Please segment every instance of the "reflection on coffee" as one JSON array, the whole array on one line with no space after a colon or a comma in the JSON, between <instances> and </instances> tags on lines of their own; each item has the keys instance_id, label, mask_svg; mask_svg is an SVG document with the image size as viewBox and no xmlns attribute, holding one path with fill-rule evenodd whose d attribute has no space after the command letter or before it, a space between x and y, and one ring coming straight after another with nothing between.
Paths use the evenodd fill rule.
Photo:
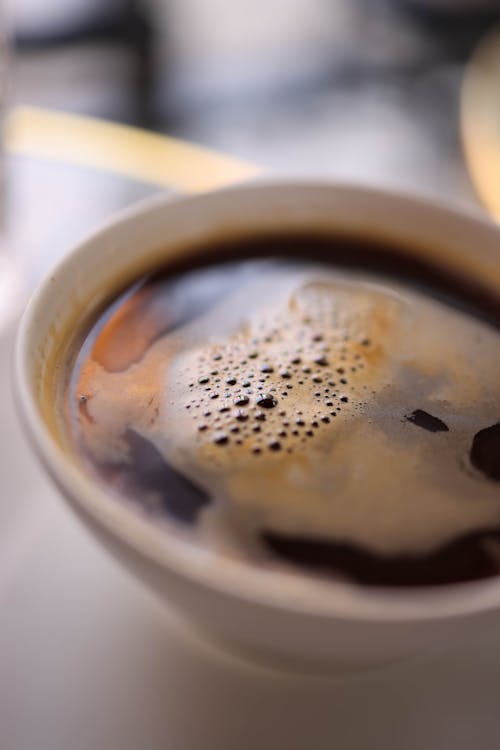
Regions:
<instances>
[{"instance_id":1,"label":"reflection on coffee","mask_svg":"<svg viewBox=\"0 0 500 750\"><path fill-rule=\"evenodd\" d=\"M68 423L80 462L115 494L218 554L235 557L262 567L278 567L371 585L408 586L468 581L500 573L500 303L450 275L408 261L405 269L394 251L332 237L281 237L244 239L194 252L188 262L152 275L116 298L87 332L73 367L67 391Z\"/></svg>"}]
</instances>

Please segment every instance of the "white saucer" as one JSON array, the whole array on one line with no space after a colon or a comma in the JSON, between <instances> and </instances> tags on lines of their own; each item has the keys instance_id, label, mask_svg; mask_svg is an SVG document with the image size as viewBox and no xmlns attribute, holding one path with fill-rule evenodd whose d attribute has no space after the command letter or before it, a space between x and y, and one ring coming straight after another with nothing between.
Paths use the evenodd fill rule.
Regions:
<instances>
[{"instance_id":1,"label":"white saucer","mask_svg":"<svg viewBox=\"0 0 500 750\"><path fill-rule=\"evenodd\" d=\"M499 750L500 634L496 645L478 645L476 649L369 675L331 678L279 674L246 664L216 651L181 627L155 598L105 554L71 514L38 467L18 428L9 385L9 352L14 334L10 331L0 336L1 495L0 506L0 743L2 750L273 750L348 750L362 748L409 750L472 750Z\"/></svg>"}]
</instances>

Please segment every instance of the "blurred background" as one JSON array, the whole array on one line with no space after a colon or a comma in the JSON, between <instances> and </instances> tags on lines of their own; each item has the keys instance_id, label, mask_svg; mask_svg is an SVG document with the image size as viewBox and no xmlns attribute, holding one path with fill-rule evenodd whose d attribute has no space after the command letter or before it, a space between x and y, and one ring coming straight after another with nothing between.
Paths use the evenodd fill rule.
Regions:
<instances>
[{"instance_id":1,"label":"blurred background","mask_svg":"<svg viewBox=\"0 0 500 750\"><path fill-rule=\"evenodd\" d=\"M407 190L478 208L479 203L467 168L460 130L460 103L464 70L478 44L500 19L500 0L186 0L0 0L0 100L6 114L6 158L0 161L0 184L4 187L0 219L0 241L21 268L21 276L28 289L80 237L118 209L161 188L178 190L213 186L219 162L208 167L194 154L181 153L171 140L157 157L149 153L149 166L165 174L165 180L150 180L139 167L152 141L109 141L103 135L74 120L54 117L53 112L72 113L135 126L204 146L279 174L349 179ZM180 182L170 181L172 163L185 173ZM497 53L494 83L500 76L500 33ZM491 174L491 150L479 154ZM483 102L496 101L500 113L500 98L485 95ZM112 153L114 170L102 167ZM135 169L119 170L120 163L131 164ZM37 117L39 112L50 113L50 120ZM217 184L229 181L221 171Z\"/></svg>"},{"instance_id":2,"label":"blurred background","mask_svg":"<svg viewBox=\"0 0 500 750\"><path fill-rule=\"evenodd\" d=\"M499 0L267 0L259 3L254 0L4 0L6 23L12 42L10 104L34 104L135 124L183 137L247 159L281 172L362 178L468 201L471 191L462 163L458 138L458 92L464 64L479 39L500 15Z\"/></svg>"}]
</instances>

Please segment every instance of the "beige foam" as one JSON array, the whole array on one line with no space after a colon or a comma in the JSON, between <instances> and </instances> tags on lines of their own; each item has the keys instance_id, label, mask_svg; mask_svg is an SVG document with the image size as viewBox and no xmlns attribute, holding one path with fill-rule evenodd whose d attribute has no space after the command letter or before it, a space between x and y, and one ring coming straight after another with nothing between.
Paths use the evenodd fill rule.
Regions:
<instances>
[{"instance_id":1,"label":"beige foam","mask_svg":"<svg viewBox=\"0 0 500 750\"><path fill-rule=\"evenodd\" d=\"M87 450L99 460L119 461L124 459L123 431L130 426L154 442L166 460L206 487L218 500L208 513L226 516L243 530L273 529L287 533L354 541L381 553L426 551L467 531L500 524L498 487L463 467L474 432L490 423L500 401L500 387L497 374L500 351L499 334L455 310L400 287L375 284L325 270L325 274L291 272L256 285L253 281L203 319L153 344L141 361L116 374L89 360L82 369L76 391L88 397L80 425ZM419 407L446 421L451 431L432 434L405 420L405 416ZM277 405L267 410L258 404L259 392L273 398ZM249 402L236 405L238 397Z\"/></svg>"}]
</instances>

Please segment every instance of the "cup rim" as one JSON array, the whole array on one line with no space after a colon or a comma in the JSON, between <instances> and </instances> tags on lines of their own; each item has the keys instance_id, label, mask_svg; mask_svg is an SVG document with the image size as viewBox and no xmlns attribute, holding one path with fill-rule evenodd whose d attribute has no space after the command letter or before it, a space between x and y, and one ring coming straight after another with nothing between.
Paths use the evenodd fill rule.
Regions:
<instances>
[{"instance_id":1,"label":"cup rim","mask_svg":"<svg viewBox=\"0 0 500 750\"><path fill-rule=\"evenodd\" d=\"M15 343L13 377L15 397L22 423L39 458L74 509L112 538L180 579L186 579L210 591L254 604L303 616L378 623L435 621L477 615L500 607L500 577L435 587L401 588L366 587L348 582L324 580L292 572L261 569L246 562L207 552L145 518L125 503L120 503L75 465L57 444L40 412L30 378L36 336L33 332L47 296L55 293L58 278L77 266L80 257L97 251L103 239L118 228L139 222L145 225L160 211L175 211L178 204L188 202L195 208L198 202L235 193L290 190L301 191L317 190L349 194L387 201L396 209L403 206L441 214L449 220L472 223L480 231L499 231L489 219L471 211L454 208L446 203L392 190L352 183L327 180L301 180L258 178L244 183L201 194L188 196L154 195L118 213L77 243L40 283L30 299L20 322Z\"/></svg>"}]
</instances>

